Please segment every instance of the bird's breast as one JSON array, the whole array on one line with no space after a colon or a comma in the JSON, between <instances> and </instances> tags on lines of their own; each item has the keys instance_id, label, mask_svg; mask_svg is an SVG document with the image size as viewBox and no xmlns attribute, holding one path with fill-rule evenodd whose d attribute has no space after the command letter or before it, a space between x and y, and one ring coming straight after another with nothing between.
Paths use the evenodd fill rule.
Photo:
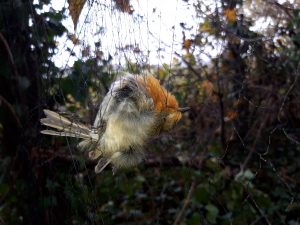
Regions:
<instances>
[{"instance_id":1,"label":"bird's breast","mask_svg":"<svg viewBox=\"0 0 300 225\"><path fill-rule=\"evenodd\" d=\"M152 131L155 124L155 117L153 113L145 112L135 112L135 116L125 115L120 116L119 114L111 115L107 122L106 130L101 139L102 149L105 155L111 155L116 152L121 151L125 151L134 146L142 151L142 147L145 143L151 136Z\"/></svg>"}]
</instances>

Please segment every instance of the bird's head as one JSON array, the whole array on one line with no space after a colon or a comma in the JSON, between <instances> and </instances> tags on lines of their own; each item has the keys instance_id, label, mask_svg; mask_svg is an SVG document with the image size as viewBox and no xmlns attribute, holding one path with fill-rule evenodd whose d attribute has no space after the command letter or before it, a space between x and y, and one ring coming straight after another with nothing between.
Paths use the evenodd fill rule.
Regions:
<instances>
[{"instance_id":1,"label":"bird's head","mask_svg":"<svg viewBox=\"0 0 300 225\"><path fill-rule=\"evenodd\" d=\"M169 110L168 111L164 113L164 112L162 113L163 117L162 126L161 130L164 131L170 131L177 123L181 118L182 117L182 113L190 109L188 107L182 108L178 108L178 107L176 108L169 108Z\"/></svg>"},{"instance_id":2,"label":"bird's head","mask_svg":"<svg viewBox=\"0 0 300 225\"><path fill-rule=\"evenodd\" d=\"M142 82L143 82L149 95L150 95L153 100L154 105L156 113L157 113L159 122L158 123L158 128L159 132L171 130L177 122L181 119L182 115L182 113L188 110L190 108L179 108L179 105L174 95L173 95L160 85L159 81L151 75L147 75L147 76L142 78Z\"/></svg>"}]
</instances>

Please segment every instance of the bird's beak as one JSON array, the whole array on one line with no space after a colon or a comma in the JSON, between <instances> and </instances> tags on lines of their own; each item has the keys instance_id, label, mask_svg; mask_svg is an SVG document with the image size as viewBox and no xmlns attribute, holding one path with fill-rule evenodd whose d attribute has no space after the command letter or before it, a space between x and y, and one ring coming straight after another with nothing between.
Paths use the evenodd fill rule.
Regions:
<instances>
[{"instance_id":1,"label":"bird's beak","mask_svg":"<svg viewBox=\"0 0 300 225\"><path fill-rule=\"evenodd\" d=\"M178 108L178 111L182 113L183 113L191 109L190 107L184 107L182 108Z\"/></svg>"}]
</instances>

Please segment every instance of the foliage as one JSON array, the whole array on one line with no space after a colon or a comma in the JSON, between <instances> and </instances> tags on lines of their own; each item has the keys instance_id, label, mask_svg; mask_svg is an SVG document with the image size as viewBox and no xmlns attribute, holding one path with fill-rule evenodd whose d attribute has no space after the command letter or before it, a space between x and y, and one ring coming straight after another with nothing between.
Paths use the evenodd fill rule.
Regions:
<instances>
[{"instance_id":1,"label":"foliage","mask_svg":"<svg viewBox=\"0 0 300 225\"><path fill-rule=\"evenodd\" d=\"M107 61L100 56L89 56L88 51L69 68L57 69L51 59L56 47L55 38L64 34L65 30L61 23L64 13L52 10L45 12L38 11L49 2L41 1L37 4L15 0L0 2L0 162L0 223L9 224L178 224L184 225L209 224L300 224L299 181L299 144L300 110L299 106L300 14L299 5L281 4L270 1L217 1L215 6L200 0L194 5L201 22L193 35L185 37L188 28L183 27L184 38L182 44L184 52L170 65L165 64L158 68L148 65L137 65L132 62L127 62L127 71L137 74L148 68L174 93L182 106L191 106L190 110L172 132L151 141L147 147L149 156L144 164L136 168L118 172L114 177L109 169L96 176L93 170L95 163L87 160L84 153L76 151L76 141L63 138L42 137L39 133L43 108L54 108L67 112L72 119L92 123L101 100L118 71L111 64L110 57ZM267 15L272 18L273 26L260 31L253 29L255 22ZM202 54L207 49L220 49L215 56L210 56L209 63L203 63ZM130 8L129 1L124 1L125 6Z\"/></svg>"},{"instance_id":2,"label":"foliage","mask_svg":"<svg viewBox=\"0 0 300 225\"><path fill-rule=\"evenodd\" d=\"M38 180L34 170L39 165L35 164L34 158L39 155L40 138L39 133L39 120L44 104L53 105L49 99L45 94L43 89L49 88L52 79L58 72L51 59L56 48L55 37L60 36L65 32L65 28L62 26L61 21L63 17L61 12L57 12L51 9L49 11L38 13L48 1L47 0L41 1L37 4L33 4L33 1L22 1L8 0L0 2L0 113L1 135L0 139L1 183L0 187L1 205L0 213L1 223L10 224L18 224L22 223L27 224L43 224L42 219L46 215L42 208L39 207L39 203L45 190L45 186L43 186L44 179ZM49 83L43 85L42 80L43 76L49 78Z\"/></svg>"}]
</instances>

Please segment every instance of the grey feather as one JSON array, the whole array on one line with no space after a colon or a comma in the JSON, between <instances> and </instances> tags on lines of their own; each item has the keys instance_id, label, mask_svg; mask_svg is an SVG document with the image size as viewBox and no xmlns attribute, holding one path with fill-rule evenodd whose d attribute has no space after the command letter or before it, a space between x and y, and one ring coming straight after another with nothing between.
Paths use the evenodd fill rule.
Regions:
<instances>
[{"instance_id":1,"label":"grey feather","mask_svg":"<svg viewBox=\"0 0 300 225\"><path fill-rule=\"evenodd\" d=\"M109 160L106 158L101 158L98 162L96 166L95 167L95 173L101 173L105 168L107 166L110 164L111 160Z\"/></svg>"},{"instance_id":2,"label":"grey feather","mask_svg":"<svg viewBox=\"0 0 300 225\"><path fill-rule=\"evenodd\" d=\"M58 136L64 136L80 138L87 139L91 141L98 141L98 137L97 133L95 133L94 129L93 131L88 127L82 124L78 123L71 122L71 121L55 112L48 110L44 110L44 112L47 118L43 118L39 121L44 125L57 130L45 130L41 131L41 133L49 135Z\"/></svg>"},{"instance_id":3,"label":"grey feather","mask_svg":"<svg viewBox=\"0 0 300 225\"><path fill-rule=\"evenodd\" d=\"M62 116L55 112L48 110L44 110L44 112L46 116L46 118L40 119L41 123L47 126L60 130L72 132L88 134L90 133L90 129L86 126L82 124L78 123L74 123Z\"/></svg>"},{"instance_id":4,"label":"grey feather","mask_svg":"<svg viewBox=\"0 0 300 225\"><path fill-rule=\"evenodd\" d=\"M79 133L75 133L63 131L62 132L51 130L42 130L41 133L43 134L55 136L61 136L74 137L79 138L90 139L92 138L88 135Z\"/></svg>"}]
</instances>

